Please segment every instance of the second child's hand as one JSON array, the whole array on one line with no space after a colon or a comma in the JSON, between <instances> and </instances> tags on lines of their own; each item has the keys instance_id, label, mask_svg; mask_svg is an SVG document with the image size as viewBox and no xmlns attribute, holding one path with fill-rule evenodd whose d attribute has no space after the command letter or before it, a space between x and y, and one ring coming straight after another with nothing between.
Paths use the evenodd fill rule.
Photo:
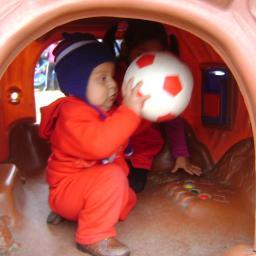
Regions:
<instances>
[{"instance_id":1,"label":"second child's hand","mask_svg":"<svg viewBox=\"0 0 256 256\"><path fill-rule=\"evenodd\" d=\"M176 173L179 169L183 169L186 172L191 175L201 176L202 175L202 171L201 167L194 165L191 163L188 157L186 157L180 156L176 158L174 167L173 168L171 171L172 173Z\"/></svg>"},{"instance_id":2,"label":"second child's hand","mask_svg":"<svg viewBox=\"0 0 256 256\"><path fill-rule=\"evenodd\" d=\"M132 110L139 115L141 115L141 110L145 101L151 97L148 95L140 95L139 92L142 85L142 82L138 82L134 87L133 84L134 80L132 79L130 79L127 83L122 86L122 92L123 100L124 104Z\"/></svg>"}]
</instances>

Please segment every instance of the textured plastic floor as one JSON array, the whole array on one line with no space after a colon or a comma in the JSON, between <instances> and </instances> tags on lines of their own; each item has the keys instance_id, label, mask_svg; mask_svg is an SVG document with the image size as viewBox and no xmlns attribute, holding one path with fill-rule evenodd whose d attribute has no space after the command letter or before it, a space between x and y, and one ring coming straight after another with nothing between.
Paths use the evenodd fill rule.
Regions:
<instances>
[{"instance_id":1,"label":"textured plastic floor","mask_svg":"<svg viewBox=\"0 0 256 256\"><path fill-rule=\"evenodd\" d=\"M138 195L138 203L136 208L132 212L126 221L118 223L117 227L118 233L118 239L128 245L131 250L131 255L138 256L219 256L230 247L239 243L252 243L252 237L248 236L242 235L234 228L234 234L232 237L225 235L225 228L220 227L216 227L216 223L206 217L202 219L194 219L185 214L183 210L174 203L164 192L161 185L154 184L151 179L147 185L146 190ZM75 247L74 238L76 223L64 222L56 226L46 225L46 218L49 211L47 203L47 197L48 189L43 176L39 176L30 179L23 185L25 198L22 209L20 209L22 216L20 223L16 227L11 229L14 239L19 245L12 249L10 255L19 256L65 256L88 255L78 251Z\"/></svg>"}]
</instances>

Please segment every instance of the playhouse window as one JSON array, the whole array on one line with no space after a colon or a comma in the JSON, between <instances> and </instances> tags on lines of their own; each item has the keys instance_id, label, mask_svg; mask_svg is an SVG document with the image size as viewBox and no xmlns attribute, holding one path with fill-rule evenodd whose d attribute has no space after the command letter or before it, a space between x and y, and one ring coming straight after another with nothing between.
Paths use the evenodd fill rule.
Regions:
<instances>
[{"instance_id":1,"label":"playhouse window","mask_svg":"<svg viewBox=\"0 0 256 256\"><path fill-rule=\"evenodd\" d=\"M231 73L228 68L222 65L204 65L202 68L202 121L204 125L214 126L216 128L231 128L232 123L233 109L233 79Z\"/></svg>"},{"instance_id":2,"label":"playhouse window","mask_svg":"<svg viewBox=\"0 0 256 256\"><path fill-rule=\"evenodd\" d=\"M43 51L36 65L34 73L34 90L36 109L36 122L39 123L41 119L40 108L49 104L59 98L64 96L62 92L59 89L55 71L54 70L54 58L52 54L53 50L57 43L52 44Z\"/></svg>"}]
</instances>

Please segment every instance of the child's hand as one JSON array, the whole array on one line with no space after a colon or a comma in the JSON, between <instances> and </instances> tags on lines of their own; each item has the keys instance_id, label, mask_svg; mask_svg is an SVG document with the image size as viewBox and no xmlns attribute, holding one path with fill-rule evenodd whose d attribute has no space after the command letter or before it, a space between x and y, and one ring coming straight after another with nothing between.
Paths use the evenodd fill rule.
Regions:
<instances>
[{"instance_id":1,"label":"child's hand","mask_svg":"<svg viewBox=\"0 0 256 256\"><path fill-rule=\"evenodd\" d=\"M132 86L133 82L133 79L130 79L127 84L124 84L122 88L122 92L123 100L124 104L139 115L140 115L144 102L151 96L148 95L144 96L139 94L139 91L142 85L142 82L138 82L134 87Z\"/></svg>"},{"instance_id":2,"label":"child's hand","mask_svg":"<svg viewBox=\"0 0 256 256\"><path fill-rule=\"evenodd\" d=\"M192 164L187 157L179 156L181 157L177 157L175 163L174 168L170 171L173 173L177 172L179 168L180 169L184 169L184 171L192 175L196 175L199 176L203 173L202 172L201 168Z\"/></svg>"}]
</instances>

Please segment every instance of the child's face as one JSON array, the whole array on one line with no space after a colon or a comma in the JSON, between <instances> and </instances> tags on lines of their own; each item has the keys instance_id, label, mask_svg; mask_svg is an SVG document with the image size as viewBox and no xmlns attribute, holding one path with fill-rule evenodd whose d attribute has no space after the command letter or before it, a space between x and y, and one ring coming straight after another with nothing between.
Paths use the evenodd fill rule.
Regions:
<instances>
[{"instance_id":1,"label":"child's face","mask_svg":"<svg viewBox=\"0 0 256 256\"><path fill-rule=\"evenodd\" d=\"M130 51L129 60L131 62L140 55L146 52L153 51L163 51L164 49L163 45L162 44L159 40L153 39L152 40L148 40L143 42L139 44Z\"/></svg>"},{"instance_id":2,"label":"child's face","mask_svg":"<svg viewBox=\"0 0 256 256\"><path fill-rule=\"evenodd\" d=\"M98 107L103 110L106 111L110 110L116 98L117 92L117 86L115 80L113 79L114 73L114 67L115 69L114 63L108 62L99 65L95 67L90 75L88 82L86 93L86 97L91 104Z\"/></svg>"}]
</instances>

